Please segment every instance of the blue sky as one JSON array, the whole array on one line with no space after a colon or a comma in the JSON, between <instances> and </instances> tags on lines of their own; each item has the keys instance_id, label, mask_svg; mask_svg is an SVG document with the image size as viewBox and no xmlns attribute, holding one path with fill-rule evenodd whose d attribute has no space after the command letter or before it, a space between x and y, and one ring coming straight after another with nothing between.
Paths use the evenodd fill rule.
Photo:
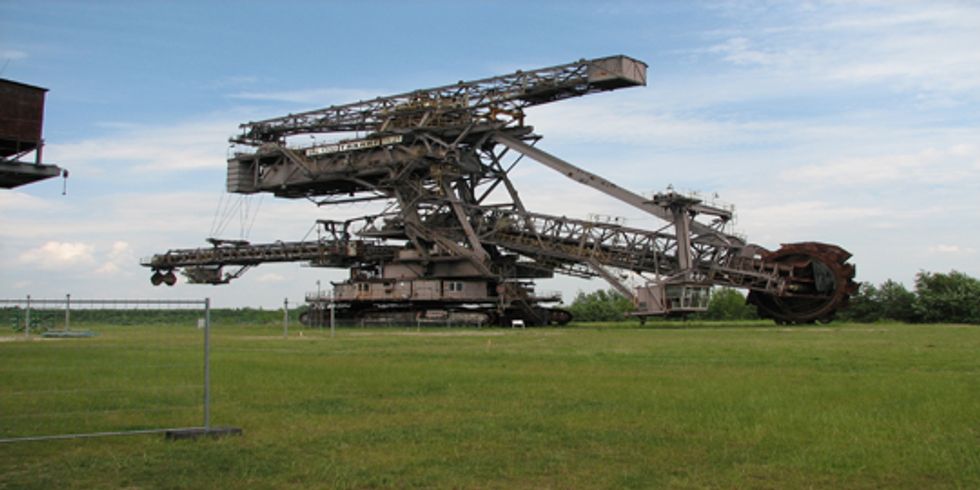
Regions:
<instances>
[{"instance_id":1,"label":"blue sky","mask_svg":"<svg viewBox=\"0 0 980 490\"><path fill-rule=\"evenodd\" d=\"M227 287L152 288L137 258L170 248L200 245L210 233L223 190L227 140L241 122L419 88L620 53L648 62L648 86L565 101L529 110L528 121L543 135L542 148L639 192L650 193L668 186L715 194L738 207L738 231L767 248L787 242L815 240L840 244L854 253L860 281L880 282L891 277L910 286L916 272L959 270L980 277L980 184L980 5L970 2L235 2L65 2L0 0L0 77L47 87L46 159L71 170L67 197L55 180L0 194L0 296L177 297L212 296L220 306L277 305L287 296L296 303L317 281L340 280L344 273L289 264L259 267ZM626 217L630 226L659 227L658 222L529 162L520 165L514 180L532 210L584 217L592 213ZM366 212L362 206L320 211L307 202L252 198L248 218L228 225L224 237L235 238L250 224L252 241L302 239L316 218L337 218ZM541 289L561 289L569 300L576 291L606 287L602 282L561 279L543 282Z\"/></svg>"}]
</instances>

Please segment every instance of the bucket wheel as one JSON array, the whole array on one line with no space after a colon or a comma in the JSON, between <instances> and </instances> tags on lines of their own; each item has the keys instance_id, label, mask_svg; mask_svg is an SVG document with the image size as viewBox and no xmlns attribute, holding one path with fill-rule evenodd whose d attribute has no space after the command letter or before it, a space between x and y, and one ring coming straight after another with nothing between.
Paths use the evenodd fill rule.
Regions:
<instances>
[{"instance_id":1,"label":"bucket wheel","mask_svg":"<svg viewBox=\"0 0 980 490\"><path fill-rule=\"evenodd\" d=\"M855 266L846 262L852 255L838 246L815 242L784 244L776 251L763 254L763 262L778 264L787 283L785 290L780 294L776 294L753 291L748 295L748 302L757 306L758 314L764 318L771 318L779 324L799 324L831 321L837 311L847 305L851 294L856 293L858 285L854 282Z\"/></svg>"}]
</instances>

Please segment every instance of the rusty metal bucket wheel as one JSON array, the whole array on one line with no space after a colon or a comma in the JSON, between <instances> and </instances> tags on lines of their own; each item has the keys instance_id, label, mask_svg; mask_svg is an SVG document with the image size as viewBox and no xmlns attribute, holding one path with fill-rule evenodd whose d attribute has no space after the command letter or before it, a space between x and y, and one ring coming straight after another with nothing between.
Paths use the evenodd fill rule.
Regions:
<instances>
[{"instance_id":1,"label":"rusty metal bucket wheel","mask_svg":"<svg viewBox=\"0 0 980 490\"><path fill-rule=\"evenodd\" d=\"M793 289L789 294L781 296L753 291L748 297L748 303L756 305L761 317L773 319L777 324L800 324L831 321L838 310L847 305L849 298L857 289L857 284L853 280L856 271L853 265L846 262L852 255L838 246L816 242L785 244L779 249L764 256L763 260L793 267L793 274L789 284Z\"/></svg>"}]
</instances>

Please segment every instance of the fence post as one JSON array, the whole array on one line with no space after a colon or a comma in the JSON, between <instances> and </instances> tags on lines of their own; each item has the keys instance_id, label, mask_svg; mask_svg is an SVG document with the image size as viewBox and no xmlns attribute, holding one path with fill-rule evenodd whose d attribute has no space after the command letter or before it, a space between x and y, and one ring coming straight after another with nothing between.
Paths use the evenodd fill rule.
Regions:
<instances>
[{"instance_id":1,"label":"fence post","mask_svg":"<svg viewBox=\"0 0 980 490\"><path fill-rule=\"evenodd\" d=\"M331 337L335 337L335 304L332 297L329 306L329 317L330 321Z\"/></svg>"},{"instance_id":2,"label":"fence post","mask_svg":"<svg viewBox=\"0 0 980 490\"><path fill-rule=\"evenodd\" d=\"M210 338L210 325L211 323L210 298L205 298L204 302L205 310L204 335L204 397L203 401L204 405L204 419L203 419L205 431L210 431Z\"/></svg>"},{"instance_id":3,"label":"fence post","mask_svg":"<svg viewBox=\"0 0 980 490\"><path fill-rule=\"evenodd\" d=\"M70 294L66 294L65 313L65 331L70 331Z\"/></svg>"},{"instance_id":4,"label":"fence post","mask_svg":"<svg viewBox=\"0 0 980 490\"><path fill-rule=\"evenodd\" d=\"M27 298L25 314L25 338L30 338L31 309L31 297L28 293Z\"/></svg>"},{"instance_id":5,"label":"fence post","mask_svg":"<svg viewBox=\"0 0 980 490\"><path fill-rule=\"evenodd\" d=\"M284 305L283 328L283 337L288 339L288 298L284 298Z\"/></svg>"}]
</instances>

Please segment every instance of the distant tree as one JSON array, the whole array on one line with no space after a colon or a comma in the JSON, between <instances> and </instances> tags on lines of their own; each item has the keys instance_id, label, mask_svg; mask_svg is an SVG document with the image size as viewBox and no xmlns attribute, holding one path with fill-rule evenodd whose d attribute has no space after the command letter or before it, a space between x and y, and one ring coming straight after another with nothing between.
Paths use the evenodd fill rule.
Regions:
<instances>
[{"instance_id":1,"label":"distant tree","mask_svg":"<svg viewBox=\"0 0 980 490\"><path fill-rule=\"evenodd\" d=\"M706 311L698 315L698 318L709 320L740 320L757 319L759 318L755 307L746 303L746 297L738 291L732 288L718 288L713 291Z\"/></svg>"},{"instance_id":2,"label":"distant tree","mask_svg":"<svg viewBox=\"0 0 980 490\"><path fill-rule=\"evenodd\" d=\"M878 318L904 322L913 322L917 320L917 316L915 305L916 301L916 297L915 293L908 291L902 284L889 279L880 285L876 291L877 297L877 304L879 311Z\"/></svg>"},{"instance_id":3,"label":"distant tree","mask_svg":"<svg viewBox=\"0 0 980 490\"><path fill-rule=\"evenodd\" d=\"M630 299L613 290L598 290L590 293L579 292L569 307L575 321L587 322L606 321L621 321L626 320L626 313L632 311L634 307Z\"/></svg>"},{"instance_id":4,"label":"distant tree","mask_svg":"<svg viewBox=\"0 0 980 490\"><path fill-rule=\"evenodd\" d=\"M841 320L865 323L878 321L882 319L882 309L879 296L878 289L874 284L868 282L864 282L860 284L857 292L851 296L848 307L838 312L838 316Z\"/></svg>"},{"instance_id":5,"label":"distant tree","mask_svg":"<svg viewBox=\"0 0 980 490\"><path fill-rule=\"evenodd\" d=\"M919 320L925 322L974 323L980 323L980 281L966 274L954 270L947 274L923 272L917 274L915 282L916 286L914 310Z\"/></svg>"}]
</instances>

